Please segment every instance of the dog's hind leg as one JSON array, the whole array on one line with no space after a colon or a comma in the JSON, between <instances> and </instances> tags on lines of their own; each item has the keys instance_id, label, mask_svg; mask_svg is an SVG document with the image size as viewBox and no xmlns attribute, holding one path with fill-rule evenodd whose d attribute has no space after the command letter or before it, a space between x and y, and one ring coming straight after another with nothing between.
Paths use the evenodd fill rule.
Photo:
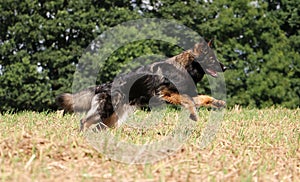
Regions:
<instances>
[{"instance_id":1,"label":"dog's hind leg","mask_svg":"<svg viewBox=\"0 0 300 182\"><path fill-rule=\"evenodd\" d=\"M83 118L80 122L80 131L82 131L90 127L91 125L98 124L97 127L99 129L112 128L118 125L118 115L114 112L109 109L109 108L113 107L111 102L110 101L110 97L108 97L106 93L102 93L100 94L96 94L93 98L91 104L90 110L87 113L86 117Z\"/></svg>"},{"instance_id":2,"label":"dog's hind leg","mask_svg":"<svg viewBox=\"0 0 300 182\"><path fill-rule=\"evenodd\" d=\"M190 118L195 121L199 120L198 119L198 117L194 101L193 102L192 98L187 95L183 94L175 93L171 91L164 89L166 90L164 90L160 92L161 96L162 99L172 104L177 105L181 105L184 107L189 110L190 114Z\"/></svg>"},{"instance_id":3,"label":"dog's hind leg","mask_svg":"<svg viewBox=\"0 0 300 182\"><path fill-rule=\"evenodd\" d=\"M86 117L80 121L80 131L83 131L91 126L91 125L98 124L97 128L99 129L112 128L117 126L118 121L118 117L115 112L110 116L109 117L102 120L100 114L96 113L93 113L93 114L87 117Z\"/></svg>"},{"instance_id":4,"label":"dog's hind leg","mask_svg":"<svg viewBox=\"0 0 300 182\"><path fill-rule=\"evenodd\" d=\"M197 95L199 96L193 97L194 104L195 102L196 107L200 107L202 106L206 107L221 108L226 106L226 102L221 100L218 100L210 96L204 95Z\"/></svg>"},{"instance_id":5,"label":"dog's hind leg","mask_svg":"<svg viewBox=\"0 0 300 182\"><path fill-rule=\"evenodd\" d=\"M98 113L94 113L94 114L84 118L80 120L80 131L83 131L89 128L91 125L96 124L100 122L101 122L101 118L99 114Z\"/></svg>"},{"instance_id":6,"label":"dog's hind leg","mask_svg":"<svg viewBox=\"0 0 300 182\"><path fill-rule=\"evenodd\" d=\"M86 115L83 119L80 120L80 131L83 131L88 128L92 125L101 122L101 116L99 112L98 111L99 108L101 103L98 100L98 95L95 95L92 100L91 102L91 106Z\"/></svg>"}]
</instances>

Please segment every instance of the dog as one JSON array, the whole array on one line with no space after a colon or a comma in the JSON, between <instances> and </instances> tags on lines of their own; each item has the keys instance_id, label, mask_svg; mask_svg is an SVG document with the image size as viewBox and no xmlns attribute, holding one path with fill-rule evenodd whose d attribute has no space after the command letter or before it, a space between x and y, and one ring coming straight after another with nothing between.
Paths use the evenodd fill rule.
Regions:
<instances>
[{"instance_id":1,"label":"dog","mask_svg":"<svg viewBox=\"0 0 300 182\"><path fill-rule=\"evenodd\" d=\"M166 60L142 66L128 73L120 75L112 82L88 88L75 94L65 93L59 95L56 99L57 104L64 109L64 112L87 112L86 116L80 121L81 125L80 129L81 131L90 127L91 125L100 123L103 127L115 127L120 125L127 116L129 112L133 111L137 108L147 107L164 103L182 106L188 110L190 114L190 119L197 121L198 117L196 112L196 108L202 106L220 108L226 106L225 102L206 95L198 95L195 84L200 82L205 74L207 74L213 77L217 77L219 72L224 72L227 68L221 63L217 59L211 47L211 42L199 41L194 47Z\"/></svg>"}]
</instances>

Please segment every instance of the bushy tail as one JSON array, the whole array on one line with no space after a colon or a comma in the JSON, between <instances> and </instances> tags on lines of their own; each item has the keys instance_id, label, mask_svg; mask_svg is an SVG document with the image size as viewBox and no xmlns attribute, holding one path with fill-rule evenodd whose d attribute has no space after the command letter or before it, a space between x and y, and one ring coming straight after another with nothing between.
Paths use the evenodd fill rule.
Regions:
<instances>
[{"instance_id":1,"label":"bushy tail","mask_svg":"<svg viewBox=\"0 0 300 182\"><path fill-rule=\"evenodd\" d=\"M57 105L63 109L65 113L66 112L86 112L90 109L91 105L91 102L95 94L94 89L92 88L90 88L74 94L66 93L61 94L56 97L56 101Z\"/></svg>"}]
</instances>

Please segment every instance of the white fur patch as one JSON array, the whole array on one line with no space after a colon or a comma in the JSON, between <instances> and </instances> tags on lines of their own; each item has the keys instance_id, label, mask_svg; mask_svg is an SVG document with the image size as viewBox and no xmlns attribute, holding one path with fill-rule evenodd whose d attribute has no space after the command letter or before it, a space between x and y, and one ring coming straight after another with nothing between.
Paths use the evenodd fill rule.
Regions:
<instances>
[{"instance_id":1,"label":"white fur patch","mask_svg":"<svg viewBox=\"0 0 300 182\"><path fill-rule=\"evenodd\" d=\"M123 105L123 107L122 107L116 111L118 117L117 126L117 127L121 126L122 123L125 122L129 115L134 113L134 112L136 108L135 106L127 105Z\"/></svg>"}]
</instances>

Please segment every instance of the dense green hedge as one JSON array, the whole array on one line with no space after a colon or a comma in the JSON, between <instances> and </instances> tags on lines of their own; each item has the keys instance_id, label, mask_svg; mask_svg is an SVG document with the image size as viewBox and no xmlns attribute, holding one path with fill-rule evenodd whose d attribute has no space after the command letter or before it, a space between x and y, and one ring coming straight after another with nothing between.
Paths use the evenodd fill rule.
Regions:
<instances>
[{"instance_id":1,"label":"dense green hedge","mask_svg":"<svg viewBox=\"0 0 300 182\"><path fill-rule=\"evenodd\" d=\"M300 38L299 33L300 27L300 4L295 1L256 1L244 0L231 2L222 0L206 1L176 1L172 0L146 1L117 0L91 1L66 0L51 1L25 0L27 1L1 0L0 5L0 94L0 111L41 110L56 109L54 98L59 93L72 91L72 86L75 69L81 56L92 40L106 30L125 21L148 17L162 18L170 20L174 19L192 29L207 39L214 38L214 47L220 60L230 68L225 74L228 103L230 107L236 104L253 107L266 107L274 105L280 105L291 108L299 107L300 99ZM112 80L124 63L129 63L132 59L147 54L158 54L170 56L175 54L180 50L172 45L149 40L145 40L124 46L108 59L99 76L98 82L104 82ZM204 79L199 90L205 92L209 92L208 80Z\"/></svg>"}]
</instances>

